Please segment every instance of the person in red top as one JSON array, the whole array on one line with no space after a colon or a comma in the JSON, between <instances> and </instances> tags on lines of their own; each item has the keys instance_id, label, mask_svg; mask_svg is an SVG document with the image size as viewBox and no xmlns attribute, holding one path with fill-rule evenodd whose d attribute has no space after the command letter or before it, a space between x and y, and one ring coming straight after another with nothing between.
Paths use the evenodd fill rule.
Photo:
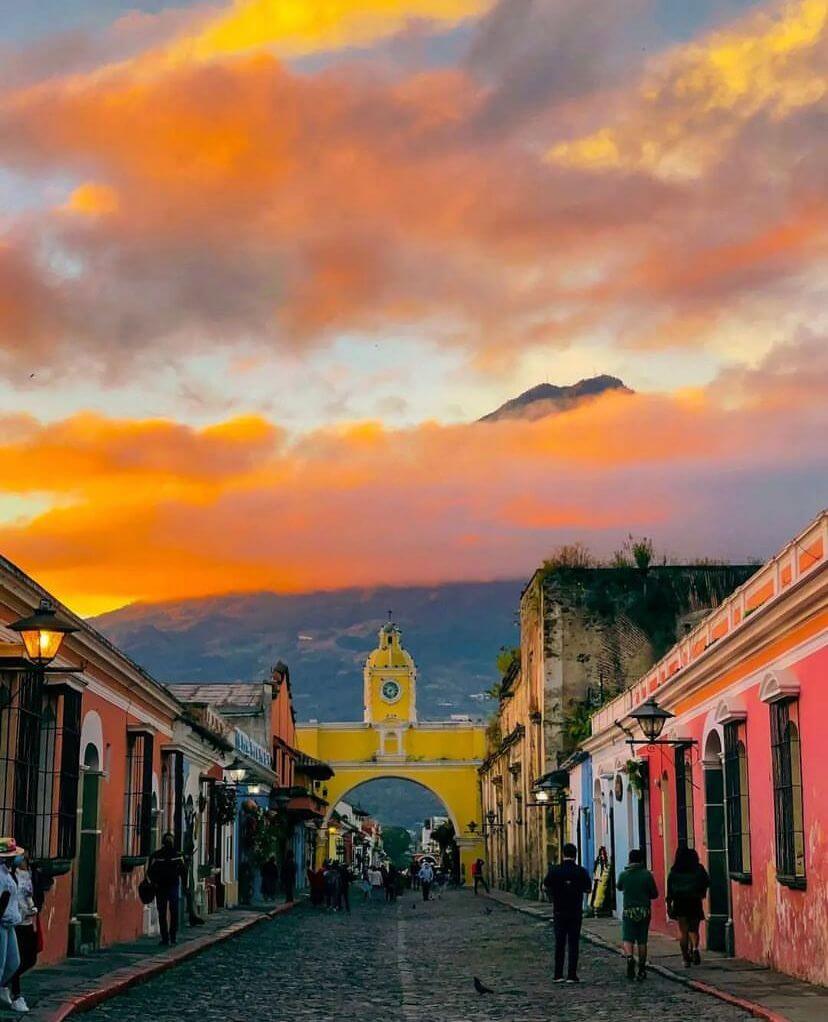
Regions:
<instances>
[{"instance_id":1,"label":"person in red top","mask_svg":"<svg viewBox=\"0 0 828 1022\"><path fill-rule=\"evenodd\" d=\"M484 860L478 857L472 865L472 871L471 869L474 890L474 894L477 895L479 885L482 884L485 889L486 893L489 893L489 887L485 879L483 870L484 864Z\"/></svg>"}]
</instances>

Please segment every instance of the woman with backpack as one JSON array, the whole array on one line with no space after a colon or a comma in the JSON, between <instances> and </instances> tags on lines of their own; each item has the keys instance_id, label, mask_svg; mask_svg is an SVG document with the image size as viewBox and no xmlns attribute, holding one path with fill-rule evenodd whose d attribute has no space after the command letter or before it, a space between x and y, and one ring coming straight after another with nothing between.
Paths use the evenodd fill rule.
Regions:
<instances>
[{"instance_id":1,"label":"woman with backpack","mask_svg":"<svg viewBox=\"0 0 828 1022\"><path fill-rule=\"evenodd\" d=\"M681 843L677 850L673 866L668 876L667 887L667 907L669 917L677 921L679 929L679 940L685 967L701 963L699 948L699 926L704 917L703 901L709 888L709 877L696 850Z\"/></svg>"}]
</instances>

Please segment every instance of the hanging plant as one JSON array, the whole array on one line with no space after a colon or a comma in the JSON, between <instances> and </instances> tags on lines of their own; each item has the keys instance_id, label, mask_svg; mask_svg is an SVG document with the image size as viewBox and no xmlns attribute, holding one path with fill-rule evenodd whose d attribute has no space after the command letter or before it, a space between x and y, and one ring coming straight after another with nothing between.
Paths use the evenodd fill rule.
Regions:
<instances>
[{"instance_id":1,"label":"hanging plant","mask_svg":"<svg viewBox=\"0 0 828 1022\"><path fill-rule=\"evenodd\" d=\"M236 814L236 796L235 789L226 785L216 785L213 790L213 807L217 820L220 825L226 825L230 824L235 820Z\"/></svg>"},{"instance_id":2,"label":"hanging plant","mask_svg":"<svg viewBox=\"0 0 828 1022\"><path fill-rule=\"evenodd\" d=\"M272 855L277 861L281 860L290 832L290 823L286 816L276 810L264 810L259 813L255 830L252 836L252 852L254 861L259 865L264 864Z\"/></svg>"},{"instance_id":3,"label":"hanging plant","mask_svg":"<svg viewBox=\"0 0 828 1022\"><path fill-rule=\"evenodd\" d=\"M636 759L631 759L627 761L625 768L630 786L638 797L642 797L645 789L646 769L646 762Z\"/></svg>"}]
</instances>

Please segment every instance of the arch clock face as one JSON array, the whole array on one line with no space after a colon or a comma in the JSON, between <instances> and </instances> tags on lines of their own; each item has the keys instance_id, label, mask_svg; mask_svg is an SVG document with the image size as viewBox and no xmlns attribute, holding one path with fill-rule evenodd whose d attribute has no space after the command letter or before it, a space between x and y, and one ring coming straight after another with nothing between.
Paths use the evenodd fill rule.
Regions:
<instances>
[{"instance_id":1,"label":"arch clock face","mask_svg":"<svg viewBox=\"0 0 828 1022\"><path fill-rule=\"evenodd\" d=\"M397 701L401 695L401 686L395 681L390 679L383 682L381 688L381 697L387 702L391 703Z\"/></svg>"}]
</instances>

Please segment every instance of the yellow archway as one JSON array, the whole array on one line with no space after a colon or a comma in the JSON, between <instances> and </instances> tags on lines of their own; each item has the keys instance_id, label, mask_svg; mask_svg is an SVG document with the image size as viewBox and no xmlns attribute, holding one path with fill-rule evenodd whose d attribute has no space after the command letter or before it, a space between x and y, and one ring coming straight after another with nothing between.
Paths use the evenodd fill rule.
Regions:
<instances>
[{"instance_id":1,"label":"yellow archway","mask_svg":"<svg viewBox=\"0 0 828 1022\"><path fill-rule=\"evenodd\" d=\"M477 771L486 753L485 726L464 718L447 721L418 721L416 709L416 668L408 652L402 647L399 629L390 623L380 630L378 647L369 655L365 667L365 709L363 722L300 724L297 728L298 749L331 765L335 775L327 783L329 803L332 807L357 785L382 778L399 778L421 784L441 799L454 826L466 881L470 883L472 862L485 853L479 831L482 821ZM467 825L474 820L479 834L471 835Z\"/></svg>"}]
</instances>

